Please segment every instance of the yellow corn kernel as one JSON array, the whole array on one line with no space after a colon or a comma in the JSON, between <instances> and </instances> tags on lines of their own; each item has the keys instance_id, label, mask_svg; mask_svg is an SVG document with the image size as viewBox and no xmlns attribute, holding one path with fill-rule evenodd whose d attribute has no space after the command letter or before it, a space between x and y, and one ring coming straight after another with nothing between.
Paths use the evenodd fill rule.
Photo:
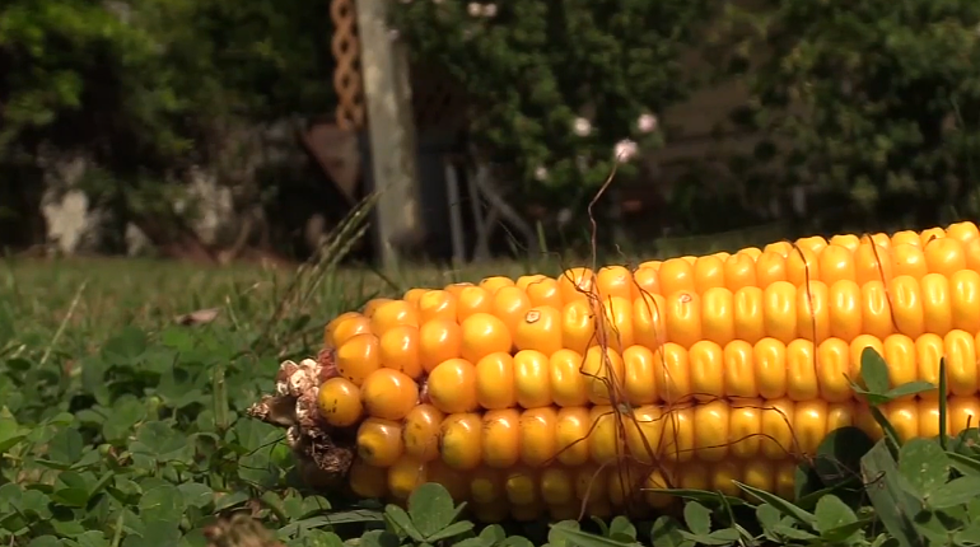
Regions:
<instances>
[{"instance_id":1,"label":"yellow corn kernel","mask_svg":"<svg viewBox=\"0 0 980 547\"><path fill-rule=\"evenodd\" d=\"M596 343L596 319L589 302L577 299L572 301L567 301L562 311L561 326L562 338L564 347L583 354Z\"/></svg>"},{"instance_id":2,"label":"yellow corn kernel","mask_svg":"<svg viewBox=\"0 0 980 547\"><path fill-rule=\"evenodd\" d=\"M922 247L926 247L932 241L945 238L946 236L945 230L939 227L932 227L921 232L920 237Z\"/></svg>"},{"instance_id":3,"label":"yellow corn kernel","mask_svg":"<svg viewBox=\"0 0 980 547\"><path fill-rule=\"evenodd\" d=\"M349 427L358 423L364 414L364 409L359 388L350 381L342 377L336 377L328 380L320 387L317 396L317 405L320 416L329 424L336 427Z\"/></svg>"},{"instance_id":4,"label":"yellow corn kernel","mask_svg":"<svg viewBox=\"0 0 980 547\"><path fill-rule=\"evenodd\" d=\"M894 334L884 339L883 350L881 354L888 366L890 387L894 387L917 380L919 376L916 351L915 341L906 335L900 334Z\"/></svg>"},{"instance_id":5,"label":"yellow corn kernel","mask_svg":"<svg viewBox=\"0 0 980 547\"><path fill-rule=\"evenodd\" d=\"M690 293L696 291L696 286L694 274L694 270L690 262L679 258L672 258L663 262L658 269L659 282L662 292L665 297L669 297L679 292L685 292Z\"/></svg>"},{"instance_id":6,"label":"yellow corn kernel","mask_svg":"<svg viewBox=\"0 0 980 547\"><path fill-rule=\"evenodd\" d=\"M504 489L504 472L498 469L494 469L487 467L480 467L469 472L470 500L476 503L482 504L499 503L505 500L506 496Z\"/></svg>"},{"instance_id":7,"label":"yellow corn kernel","mask_svg":"<svg viewBox=\"0 0 980 547\"><path fill-rule=\"evenodd\" d=\"M892 235L891 240L893 248L898 245L907 244L916 247L921 247L922 245L920 234L912 230L901 230Z\"/></svg>"},{"instance_id":8,"label":"yellow corn kernel","mask_svg":"<svg viewBox=\"0 0 980 547\"><path fill-rule=\"evenodd\" d=\"M625 440L621 434L620 423L620 415L613 407L605 405L591 407L589 419L592 426L588 436L589 451L591 460L599 464L609 464L617 462L624 454Z\"/></svg>"},{"instance_id":9,"label":"yellow corn kernel","mask_svg":"<svg viewBox=\"0 0 980 547\"><path fill-rule=\"evenodd\" d=\"M376 335L369 333L354 335L336 350L336 364L339 374L348 379L359 387L370 374L381 368L380 360L379 341Z\"/></svg>"},{"instance_id":10,"label":"yellow corn kernel","mask_svg":"<svg viewBox=\"0 0 980 547\"><path fill-rule=\"evenodd\" d=\"M428 481L427 467L425 463L410 457L406 457L400 459L387 469L387 489L391 496L398 500L407 500L411 493L420 486Z\"/></svg>"},{"instance_id":11,"label":"yellow corn kernel","mask_svg":"<svg viewBox=\"0 0 980 547\"><path fill-rule=\"evenodd\" d=\"M538 477L534 470L521 466L517 466L505 471L505 480L504 487L507 499L512 505L525 505L536 503L539 499Z\"/></svg>"},{"instance_id":12,"label":"yellow corn kernel","mask_svg":"<svg viewBox=\"0 0 980 547\"><path fill-rule=\"evenodd\" d=\"M942 336L952 328L952 311L949 278L939 273L929 273L919 280L922 300L924 330Z\"/></svg>"},{"instance_id":13,"label":"yellow corn kernel","mask_svg":"<svg viewBox=\"0 0 980 547\"><path fill-rule=\"evenodd\" d=\"M483 415L481 448L482 452L480 458L483 464L496 469L507 469L514 466L520 460L521 438L521 418L520 413L516 408L489 411Z\"/></svg>"},{"instance_id":14,"label":"yellow corn kernel","mask_svg":"<svg viewBox=\"0 0 980 547\"><path fill-rule=\"evenodd\" d=\"M759 452L761 440L763 404L761 400L744 400L733 406L730 414L729 433L729 445L730 453L735 457L741 459L751 459L756 457Z\"/></svg>"},{"instance_id":15,"label":"yellow corn kernel","mask_svg":"<svg viewBox=\"0 0 980 547\"><path fill-rule=\"evenodd\" d=\"M557 416L556 430L557 442L557 458L560 463L569 466L576 466L584 464L589 461L589 437L592 432L592 421L589 414L589 408L584 407L573 407L560 409Z\"/></svg>"},{"instance_id":16,"label":"yellow corn kernel","mask_svg":"<svg viewBox=\"0 0 980 547\"><path fill-rule=\"evenodd\" d=\"M723 346L734 340L736 336L734 308L734 294L726 287L712 287L703 293L701 300L702 308L701 315L703 323L702 332L704 339Z\"/></svg>"},{"instance_id":17,"label":"yellow corn kernel","mask_svg":"<svg viewBox=\"0 0 980 547\"><path fill-rule=\"evenodd\" d=\"M933 385L938 386L939 382L940 363L943 357L945 346L943 339L937 335L930 333L919 336L915 341L916 358L919 380L932 383ZM927 399L937 398L939 396L938 391L934 390L929 392L925 392L918 394L920 398Z\"/></svg>"},{"instance_id":18,"label":"yellow corn kernel","mask_svg":"<svg viewBox=\"0 0 980 547\"><path fill-rule=\"evenodd\" d=\"M928 268L924 254L920 246L913 245L908 243L901 243L892 247L892 263L895 277L907 275L917 279L928 273Z\"/></svg>"},{"instance_id":19,"label":"yellow corn kernel","mask_svg":"<svg viewBox=\"0 0 980 547\"><path fill-rule=\"evenodd\" d=\"M967 397L975 395L978 390L978 380L976 342L975 338L968 332L959 329L950 331L944 335L944 355L945 359L948 390L952 395ZM938 389L938 379L936 385Z\"/></svg>"},{"instance_id":20,"label":"yellow corn kernel","mask_svg":"<svg viewBox=\"0 0 980 547\"><path fill-rule=\"evenodd\" d=\"M763 405L761 420L761 452L767 458L775 460L785 458L795 451L792 421L796 404L787 399L766 400Z\"/></svg>"},{"instance_id":21,"label":"yellow corn kernel","mask_svg":"<svg viewBox=\"0 0 980 547\"><path fill-rule=\"evenodd\" d=\"M693 390L688 359L688 352L682 347L674 343L667 343L662 346L654 353L654 381L660 391L660 399L669 404L681 402L690 396Z\"/></svg>"},{"instance_id":22,"label":"yellow corn kernel","mask_svg":"<svg viewBox=\"0 0 980 547\"><path fill-rule=\"evenodd\" d=\"M356 438L357 454L360 459L370 466L382 468L392 466L404 456L404 443L402 437L402 429L400 423L376 418L367 418L358 428Z\"/></svg>"},{"instance_id":23,"label":"yellow corn kernel","mask_svg":"<svg viewBox=\"0 0 980 547\"><path fill-rule=\"evenodd\" d=\"M610 348L604 349L594 345L586 352L581 372L586 377L585 381L588 389L589 397L593 404L608 404L613 401L619 401L623 390L624 374L624 366L622 358L615 350Z\"/></svg>"},{"instance_id":24,"label":"yellow corn kernel","mask_svg":"<svg viewBox=\"0 0 980 547\"><path fill-rule=\"evenodd\" d=\"M855 280L859 287L870 281L879 281L886 284L894 275L894 264L891 253L891 249L869 242L862 242L854 251L855 273Z\"/></svg>"},{"instance_id":25,"label":"yellow corn kernel","mask_svg":"<svg viewBox=\"0 0 980 547\"><path fill-rule=\"evenodd\" d=\"M515 281L507 277L501 276L491 276L483 279L479 282L479 286L487 291L491 294L493 294L499 289L506 286L515 286ZM521 280L525 278L522 277Z\"/></svg>"},{"instance_id":26,"label":"yellow corn kernel","mask_svg":"<svg viewBox=\"0 0 980 547\"><path fill-rule=\"evenodd\" d=\"M731 422L731 413L730 406L719 400L694 407L692 416L694 424L694 456L702 461L715 462L721 461L728 455L729 441L729 430Z\"/></svg>"},{"instance_id":27,"label":"yellow corn kernel","mask_svg":"<svg viewBox=\"0 0 980 547\"><path fill-rule=\"evenodd\" d=\"M756 271L757 287L763 289L774 282L787 280L787 271L786 254L770 250L766 250L760 256L756 258Z\"/></svg>"},{"instance_id":28,"label":"yellow corn kernel","mask_svg":"<svg viewBox=\"0 0 980 547\"><path fill-rule=\"evenodd\" d=\"M431 461L439 457L439 440L441 424L445 418L444 414L435 407L429 404L421 404L412 409L405 418L402 433L405 453L409 456L424 462Z\"/></svg>"},{"instance_id":29,"label":"yellow corn kernel","mask_svg":"<svg viewBox=\"0 0 980 547\"><path fill-rule=\"evenodd\" d=\"M625 350L623 354L624 374L623 386L626 399L631 405L637 406L659 402L658 384L655 372L654 353L649 348L639 345L633 345ZM581 378L576 369L575 373L576 377Z\"/></svg>"},{"instance_id":30,"label":"yellow corn kernel","mask_svg":"<svg viewBox=\"0 0 980 547\"><path fill-rule=\"evenodd\" d=\"M589 401L588 386L586 382L586 377L581 374L580 370L584 362L584 356L570 349L562 349L552 354L549 360L552 396L556 405L563 407L570 407L585 406ZM651 379L646 385L653 386L653 382ZM629 373L624 373L628 382ZM511 406L516 403L516 395Z\"/></svg>"},{"instance_id":31,"label":"yellow corn kernel","mask_svg":"<svg viewBox=\"0 0 980 547\"><path fill-rule=\"evenodd\" d=\"M753 345L766 336L766 324L764 316L764 291L758 287L742 287L733 296L736 339L743 340Z\"/></svg>"},{"instance_id":32,"label":"yellow corn kernel","mask_svg":"<svg viewBox=\"0 0 980 547\"><path fill-rule=\"evenodd\" d=\"M757 276L756 261L755 257L743 250L730 256L725 262L724 269L725 283L725 287L734 292L743 287L752 286L757 286Z\"/></svg>"},{"instance_id":33,"label":"yellow corn kernel","mask_svg":"<svg viewBox=\"0 0 980 547\"><path fill-rule=\"evenodd\" d=\"M395 327L405 325L417 327L419 323L418 313L415 307L403 300L392 300L381 304L376 308L370 320L372 332L379 337L389 330Z\"/></svg>"},{"instance_id":34,"label":"yellow corn kernel","mask_svg":"<svg viewBox=\"0 0 980 547\"><path fill-rule=\"evenodd\" d=\"M517 383L515 379L515 371L514 358L506 352L496 352L483 357L476 365L475 371L476 377L476 396L479 407L490 410L513 408L517 403Z\"/></svg>"},{"instance_id":35,"label":"yellow corn kernel","mask_svg":"<svg viewBox=\"0 0 980 547\"><path fill-rule=\"evenodd\" d=\"M786 348L784 343L774 338L763 338L753 347L754 373L760 396L764 399L777 399L785 396L787 387Z\"/></svg>"},{"instance_id":36,"label":"yellow corn kernel","mask_svg":"<svg viewBox=\"0 0 980 547\"><path fill-rule=\"evenodd\" d=\"M456 322L458 315L456 297L448 291L444 290L430 290L420 296L418 303L418 313L420 324L428 322L438 318L449 320Z\"/></svg>"},{"instance_id":37,"label":"yellow corn kernel","mask_svg":"<svg viewBox=\"0 0 980 547\"><path fill-rule=\"evenodd\" d=\"M688 407L672 409L664 419L663 439L664 455L667 461L683 463L691 461L693 456L695 437L695 429L693 409Z\"/></svg>"},{"instance_id":38,"label":"yellow corn kernel","mask_svg":"<svg viewBox=\"0 0 980 547\"><path fill-rule=\"evenodd\" d=\"M559 286L558 281L552 278L542 276L542 277L528 284L524 289L527 293L528 298L532 307L540 307L549 306L557 310L561 310L564 304Z\"/></svg>"},{"instance_id":39,"label":"yellow corn kernel","mask_svg":"<svg viewBox=\"0 0 980 547\"><path fill-rule=\"evenodd\" d=\"M389 420L402 420L417 405L419 396L419 389L414 380L405 374L396 370L385 368L381 368L368 376L361 387L361 394L367 415Z\"/></svg>"},{"instance_id":40,"label":"yellow corn kernel","mask_svg":"<svg viewBox=\"0 0 980 547\"><path fill-rule=\"evenodd\" d=\"M873 280L861 285L861 301L862 333L881 339L895 332L895 321L893 317L889 293L884 282ZM887 283L895 282L894 278Z\"/></svg>"},{"instance_id":41,"label":"yellow corn kernel","mask_svg":"<svg viewBox=\"0 0 980 547\"><path fill-rule=\"evenodd\" d=\"M432 372L441 362L461 357L462 333L461 327L454 319L438 318L424 322L419 329L419 357L421 365L426 372Z\"/></svg>"},{"instance_id":42,"label":"yellow corn kernel","mask_svg":"<svg viewBox=\"0 0 980 547\"><path fill-rule=\"evenodd\" d=\"M633 332L635 343L654 350L668 341L665 320L665 314L666 301L661 294L642 294L633 301ZM566 341L566 347L571 347Z\"/></svg>"},{"instance_id":43,"label":"yellow corn kernel","mask_svg":"<svg viewBox=\"0 0 980 547\"><path fill-rule=\"evenodd\" d=\"M601 302L602 320L597 327L598 345L611 348L620 353L634 343L634 330L632 316L633 302L627 298L615 296Z\"/></svg>"},{"instance_id":44,"label":"yellow corn kernel","mask_svg":"<svg viewBox=\"0 0 980 547\"><path fill-rule=\"evenodd\" d=\"M946 228L946 234L947 238L953 238L965 243L980 237L980 232L975 224L971 222L965 221L963 222L955 223Z\"/></svg>"},{"instance_id":45,"label":"yellow corn kernel","mask_svg":"<svg viewBox=\"0 0 980 547\"><path fill-rule=\"evenodd\" d=\"M831 307L830 292L826 283L822 281L813 281L808 284L798 287L796 291L796 301L795 306L797 314L796 320L798 337L817 343L831 336Z\"/></svg>"},{"instance_id":46,"label":"yellow corn kernel","mask_svg":"<svg viewBox=\"0 0 980 547\"><path fill-rule=\"evenodd\" d=\"M724 367L723 366L725 395L730 398L753 398L759 396L754 367L753 345L743 340L735 340L725 346L723 351Z\"/></svg>"},{"instance_id":47,"label":"yellow corn kernel","mask_svg":"<svg viewBox=\"0 0 980 547\"><path fill-rule=\"evenodd\" d=\"M831 244L824 248L819 254L817 262L819 266L820 280L829 286L840 280L851 280L856 279L857 273L854 254L852 250L835 244ZM810 283L816 281L811 274Z\"/></svg>"},{"instance_id":48,"label":"yellow corn kernel","mask_svg":"<svg viewBox=\"0 0 980 547\"><path fill-rule=\"evenodd\" d=\"M354 494L363 498L384 498L388 493L388 483L387 479L389 471L382 468L373 467L356 458L352 464L349 472L348 481Z\"/></svg>"},{"instance_id":49,"label":"yellow corn kernel","mask_svg":"<svg viewBox=\"0 0 980 547\"><path fill-rule=\"evenodd\" d=\"M817 235L815 236L803 237L798 239L795 243L795 246L800 248L807 249L816 254L821 253L830 243L822 236Z\"/></svg>"},{"instance_id":50,"label":"yellow corn kernel","mask_svg":"<svg viewBox=\"0 0 980 547\"><path fill-rule=\"evenodd\" d=\"M519 350L535 350L549 356L563 348L561 333L561 311L554 307L545 305L529 309L522 320L517 325L514 336L514 345Z\"/></svg>"},{"instance_id":51,"label":"yellow corn kernel","mask_svg":"<svg viewBox=\"0 0 980 547\"><path fill-rule=\"evenodd\" d=\"M703 338L702 331L701 298L695 291L677 291L665 297L665 319L667 335L669 340L687 348Z\"/></svg>"},{"instance_id":52,"label":"yellow corn kernel","mask_svg":"<svg viewBox=\"0 0 980 547\"><path fill-rule=\"evenodd\" d=\"M461 330L461 343L460 350L462 358L472 363L476 363L485 356L495 352L510 352L513 345L512 327L510 326L496 314L476 313L467 318L460 326ZM509 288L505 287L497 295Z\"/></svg>"},{"instance_id":53,"label":"yellow corn kernel","mask_svg":"<svg viewBox=\"0 0 980 547\"><path fill-rule=\"evenodd\" d=\"M526 291L514 286L509 286L498 289L493 295L492 310L493 308L492 316L503 324L511 336L516 332L517 325L522 321L528 311L532 306L531 301Z\"/></svg>"},{"instance_id":54,"label":"yellow corn kernel","mask_svg":"<svg viewBox=\"0 0 980 547\"><path fill-rule=\"evenodd\" d=\"M418 327L403 325L392 328L379 338L379 359L381 367L400 371L414 379L419 378L424 370L421 360L419 333Z\"/></svg>"},{"instance_id":55,"label":"yellow corn kernel","mask_svg":"<svg viewBox=\"0 0 980 547\"><path fill-rule=\"evenodd\" d=\"M949 277L952 323L954 328L961 329L971 333L980 332L980 273L973 270L962 270Z\"/></svg>"},{"instance_id":56,"label":"yellow corn kernel","mask_svg":"<svg viewBox=\"0 0 980 547\"><path fill-rule=\"evenodd\" d=\"M624 420L625 435L627 447L632 458L639 463L648 465L655 463L664 452L663 442L664 438L663 434L666 418L661 407L654 405L644 405L634 410L631 416Z\"/></svg>"},{"instance_id":57,"label":"yellow corn kernel","mask_svg":"<svg viewBox=\"0 0 980 547\"><path fill-rule=\"evenodd\" d=\"M514 376L516 384L516 394L517 404L524 408L536 408L550 405L553 401L551 389L551 380L550 376L551 370L549 357L540 351L530 350L521 350L513 357L514 367Z\"/></svg>"},{"instance_id":58,"label":"yellow corn kernel","mask_svg":"<svg viewBox=\"0 0 980 547\"><path fill-rule=\"evenodd\" d=\"M828 427L828 406L826 402L821 400L809 400L795 403L794 414L792 418L792 427L795 443L794 454L800 455L815 456L820 444L829 432Z\"/></svg>"},{"instance_id":59,"label":"yellow corn kernel","mask_svg":"<svg viewBox=\"0 0 980 547\"><path fill-rule=\"evenodd\" d=\"M559 275L558 280L560 294L563 302L567 305L573 302L578 301L589 303L590 295L594 295L595 276L591 269L580 267L569 269Z\"/></svg>"},{"instance_id":60,"label":"yellow corn kernel","mask_svg":"<svg viewBox=\"0 0 980 547\"><path fill-rule=\"evenodd\" d=\"M820 397L829 402L840 402L848 400L852 397L853 392L850 386L850 381L854 379L851 375L850 354L850 347L847 342L839 338L831 338L821 342L817 349L815 369Z\"/></svg>"},{"instance_id":61,"label":"yellow corn kernel","mask_svg":"<svg viewBox=\"0 0 980 547\"><path fill-rule=\"evenodd\" d=\"M948 407L948 414L950 418L948 433L955 436L959 434L967 428L976 428L980 419L980 400L972 397L968 398L962 397L950 397Z\"/></svg>"},{"instance_id":62,"label":"yellow corn kernel","mask_svg":"<svg viewBox=\"0 0 980 547\"><path fill-rule=\"evenodd\" d=\"M695 291L702 294L710 288L723 287L725 282L724 273L724 260L716 256L709 255L697 258L693 266L693 271Z\"/></svg>"},{"instance_id":63,"label":"yellow corn kernel","mask_svg":"<svg viewBox=\"0 0 980 547\"><path fill-rule=\"evenodd\" d=\"M530 467L541 467L550 463L556 457L558 449L557 428L557 412L552 406L527 410L520 416L520 456L522 463Z\"/></svg>"},{"instance_id":64,"label":"yellow corn kernel","mask_svg":"<svg viewBox=\"0 0 980 547\"><path fill-rule=\"evenodd\" d=\"M924 253L928 269L931 273L935 273L947 278L957 271L966 268L966 248L963 242L957 239L945 237L941 237L930 241L924 246Z\"/></svg>"},{"instance_id":65,"label":"yellow corn kernel","mask_svg":"<svg viewBox=\"0 0 980 547\"><path fill-rule=\"evenodd\" d=\"M447 465L456 469L467 470L476 468L480 462L482 449L481 438L482 421L480 415L471 413L449 415L441 424L439 448L442 459Z\"/></svg>"},{"instance_id":66,"label":"yellow corn kernel","mask_svg":"<svg viewBox=\"0 0 980 547\"><path fill-rule=\"evenodd\" d=\"M475 313L493 313L493 294L482 286L466 286L460 290L457 296L457 322L461 323Z\"/></svg>"},{"instance_id":67,"label":"yellow corn kernel","mask_svg":"<svg viewBox=\"0 0 980 547\"><path fill-rule=\"evenodd\" d=\"M861 240L857 235L851 234L841 234L832 236L828 242L829 245L837 245L845 248L853 252L861 245Z\"/></svg>"},{"instance_id":68,"label":"yellow corn kernel","mask_svg":"<svg viewBox=\"0 0 980 547\"><path fill-rule=\"evenodd\" d=\"M793 401L809 401L819 397L819 388L816 371L816 352L813 342L803 339L796 339L786 346L786 395Z\"/></svg>"},{"instance_id":69,"label":"yellow corn kernel","mask_svg":"<svg viewBox=\"0 0 980 547\"><path fill-rule=\"evenodd\" d=\"M630 297L632 301L643 296L661 295L661 288L659 282L659 278L657 269L642 266L633 273L633 283Z\"/></svg>"},{"instance_id":70,"label":"yellow corn kernel","mask_svg":"<svg viewBox=\"0 0 980 547\"><path fill-rule=\"evenodd\" d=\"M796 286L787 281L778 281L769 285L764 291L763 312L766 334L770 337L779 340L785 344L798 337L796 302Z\"/></svg>"},{"instance_id":71,"label":"yellow corn kernel","mask_svg":"<svg viewBox=\"0 0 980 547\"><path fill-rule=\"evenodd\" d=\"M626 267L618 265L613 266L605 266L599 269L596 275L596 287L600 301L605 302L614 297L621 298L632 301L632 274Z\"/></svg>"},{"instance_id":72,"label":"yellow corn kernel","mask_svg":"<svg viewBox=\"0 0 980 547\"><path fill-rule=\"evenodd\" d=\"M566 467L556 466L551 466L541 471L540 478L540 487L541 497L544 502L550 506L563 506L574 503L576 499L574 485L574 476Z\"/></svg>"},{"instance_id":73,"label":"yellow corn kernel","mask_svg":"<svg viewBox=\"0 0 980 547\"><path fill-rule=\"evenodd\" d=\"M444 412L448 413L467 412L477 410L479 406L477 384L477 373L476 368L470 361L463 359L449 359L433 369L427 380L429 399L435 407Z\"/></svg>"}]
</instances>

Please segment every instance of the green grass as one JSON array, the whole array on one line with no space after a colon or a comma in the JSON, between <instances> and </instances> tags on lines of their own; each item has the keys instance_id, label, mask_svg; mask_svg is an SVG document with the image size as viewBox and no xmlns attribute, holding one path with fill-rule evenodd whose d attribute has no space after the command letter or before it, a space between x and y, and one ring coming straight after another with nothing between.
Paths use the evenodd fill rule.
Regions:
<instances>
[{"instance_id":1,"label":"green grass","mask_svg":"<svg viewBox=\"0 0 980 547\"><path fill-rule=\"evenodd\" d=\"M551 529L544 523L474 528L459 516L440 488L425 490L407 513L346 498L336 492L313 492L302 484L282 430L247 417L247 408L272 389L279 362L316 354L326 321L375 297L396 295L413 286L439 287L455 281L474 281L489 274L555 273L573 261L504 262L468 268L415 267L388 277L370 269L336 266L343 250L329 245L322 261L295 271L248 266L204 267L163 261L110 259L7 262L0 267L0 545L40 547L274 546L354 546L523 547L546 543L551 547L593 547L726 545L971 546L980 543L980 503L973 495L980 487L980 456L975 428L959 439L902 441L892 434L875 445L852 428L828 436L818 455L825 464L801 468L796 504L747 489L749 504L710 492L691 491L683 513L649 522L564 523ZM891 398L884 361L869 356L864 368L868 399L882 404ZM715 237L708 246L703 240L659 246L669 256L742 246ZM177 317L211 307L219 311L213 321L191 326L178 324ZM940 462L928 468L929 480L917 478L926 462ZM942 507L929 505L929 499L942 499Z\"/></svg>"}]
</instances>

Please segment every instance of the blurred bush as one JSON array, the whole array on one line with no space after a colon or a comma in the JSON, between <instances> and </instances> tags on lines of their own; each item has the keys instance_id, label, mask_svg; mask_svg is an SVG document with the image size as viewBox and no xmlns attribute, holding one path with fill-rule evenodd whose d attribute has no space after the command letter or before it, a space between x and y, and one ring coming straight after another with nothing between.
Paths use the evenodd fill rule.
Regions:
<instances>
[{"instance_id":1,"label":"blurred bush","mask_svg":"<svg viewBox=\"0 0 980 547\"><path fill-rule=\"evenodd\" d=\"M935 223L980 213L980 4L974 0L907 0L899 4L882 0L758 0L720 5L703 0L527 0L499 3L446 0L401 0L392 4L393 24L410 43L416 58L445 70L461 84L474 100L471 136L493 160L510 167L521 201L580 211L608 174L617 152L633 157L672 141L671 120L664 113L709 81L745 82L751 96L731 114L739 126L762 139L750 153L728 157L732 175L746 191L745 203L710 193L696 161L667 207L690 207L692 215L722 219L754 219L771 197L796 187L823 196L823 212L800 219L817 229ZM124 220L135 215L170 223L177 215L171 203L186 196L187 172L197 165L215 169L219 180L236 187L236 199L246 202L278 199L276 176L242 176L254 154L230 145L255 127L332 112L335 102L328 4L297 0L104 0L5 0L0 11L0 234L18 223L34 234L39 227L24 214L38 208L45 171L40 158L73 153L99 167L83 183L92 200ZM628 180L644 169L636 161L623 164L618 175ZM709 61L708 69L689 70L696 53Z\"/></svg>"},{"instance_id":2,"label":"blurred bush","mask_svg":"<svg viewBox=\"0 0 980 547\"><path fill-rule=\"evenodd\" d=\"M970 0L909 0L899 3L882 0L847 1L767 0L748 8L730 7L725 20L728 26L717 57L728 61L724 69L748 82L752 97L733 114L735 121L766 136L750 156L739 161L742 177L752 177L776 163L778 176L760 177L754 191L763 194L788 185L805 185L833 198L828 227L850 224L922 226L980 214L980 3Z\"/></svg>"}]
</instances>

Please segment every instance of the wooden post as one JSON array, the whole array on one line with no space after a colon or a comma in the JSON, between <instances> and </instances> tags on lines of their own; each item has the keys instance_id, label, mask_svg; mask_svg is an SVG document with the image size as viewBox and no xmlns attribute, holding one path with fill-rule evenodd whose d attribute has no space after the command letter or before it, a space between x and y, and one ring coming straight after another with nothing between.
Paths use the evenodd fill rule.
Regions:
<instances>
[{"instance_id":1,"label":"wooden post","mask_svg":"<svg viewBox=\"0 0 980 547\"><path fill-rule=\"evenodd\" d=\"M422 230L420 215L415 135L409 79L407 53L404 46L391 37L387 23L387 0L356 0L357 24L360 45L361 69L367 117L368 140L370 149L372 190L380 192L375 213L374 231L382 265L388 271L396 270L404 245L421 242Z\"/></svg>"}]
</instances>

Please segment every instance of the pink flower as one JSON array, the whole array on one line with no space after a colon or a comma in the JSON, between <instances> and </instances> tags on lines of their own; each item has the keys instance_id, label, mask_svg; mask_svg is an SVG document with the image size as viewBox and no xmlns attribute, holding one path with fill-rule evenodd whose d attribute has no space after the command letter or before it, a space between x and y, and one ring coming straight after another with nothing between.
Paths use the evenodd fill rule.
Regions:
<instances>
[{"instance_id":1,"label":"pink flower","mask_svg":"<svg viewBox=\"0 0 980 547\"><path fill-rule=\"evenodd\" d=\"M640 116L637 121L637 126L640 132L645 133L649 133L655 130L658 125L658 121L655 115L647 113Z\"/></svg>"},{"instance_id":2,"label":"pink flower","mask_svg":"<svg viewBox=\"0 0 980 547\"><path fill-rule=\"evenodd\" d=\"M482 13L482 6L478 3L472 2L468 4L468 14L472 17L479 17Z\"/></svg>"},{"instance_id":3,"label":"pink flower","mask_svg":"<svg viewBox=\"0 0 980 547\"><path fill-rule=\"evenodd\" d=\"M547 180L549 174L547 169L543 166L538 166L535 171L535 179L542 182Z\"/></svg>"},{"instance_id":4,"label":"pink flower","mask_svg":"<svg viewBox=\"0 0 980 547\"><path fill-rule=\"evenodd\" d=\"M638 152L638 147L637 143L629 139L624 139L615 144L614 153L616 161L623 163L629 162Z\"/></svg>"},{"instance_id":5,"label":"pink flower","mask_svg":"<svg viewBox=\"0 0 980 547\"><path fill-rule=\"evenodd\" d=\"M495 17L497 13L497 5L492 3L491 4L487 4L483 6L483 16L489 18Z\"/></svg>"},{"instance_id":6,"label":"pink flower","mask_svg":"<svg viewBox=\"0 0 980 547\"><path fill-rule=\"evenodd\" d=\"M578 117L575 121L573 126L573 130L576 135L580 137L586 137L591 133L592 129L591 122L590 124L589 120L583 117Z\"/></svg>"}]
</instances>

